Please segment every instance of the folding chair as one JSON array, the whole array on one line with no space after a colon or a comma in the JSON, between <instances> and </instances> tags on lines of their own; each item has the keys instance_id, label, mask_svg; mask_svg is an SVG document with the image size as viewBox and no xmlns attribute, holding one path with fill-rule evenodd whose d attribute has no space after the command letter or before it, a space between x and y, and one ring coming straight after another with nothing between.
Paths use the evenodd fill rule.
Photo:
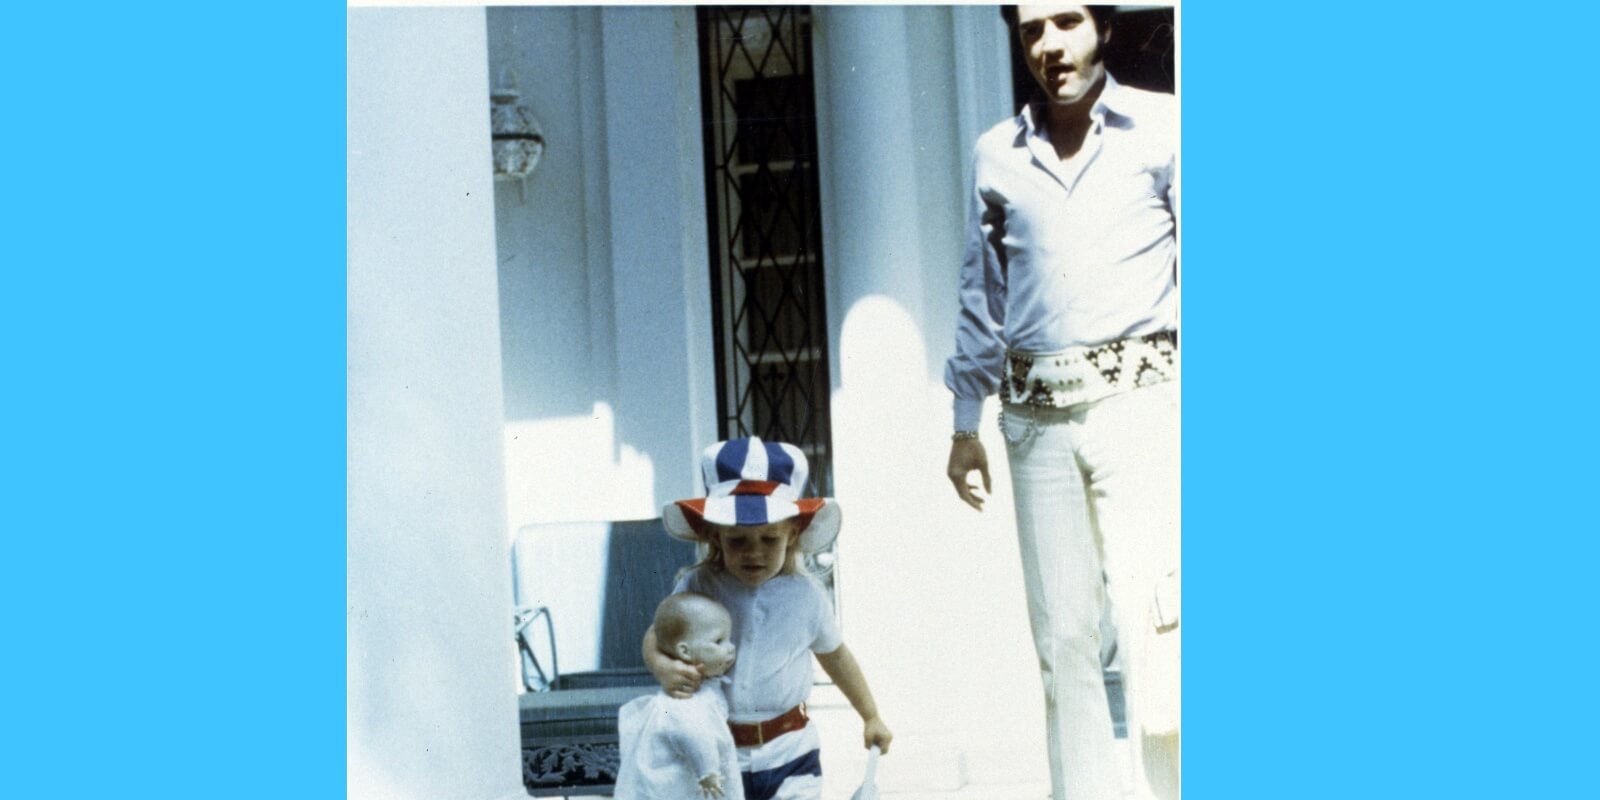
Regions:
<instances>
[{"instance_id":1,"label":"folding chair","mask_svg":"<svg viewBox=\"0 0 1600 800\"><path fill-rule=\"evenodd\" d=\"M512 551L515 620L523 693L519 695L524 781L530 796L609 795L619 765L617 711L626 701L657 690L657 684L642 662L641 645L658 603L670 592L678 572L695 560L694 546L667 537L659 519L613 522L553 523L524 526L517 535Z\"/></svg>"}]
</instances>

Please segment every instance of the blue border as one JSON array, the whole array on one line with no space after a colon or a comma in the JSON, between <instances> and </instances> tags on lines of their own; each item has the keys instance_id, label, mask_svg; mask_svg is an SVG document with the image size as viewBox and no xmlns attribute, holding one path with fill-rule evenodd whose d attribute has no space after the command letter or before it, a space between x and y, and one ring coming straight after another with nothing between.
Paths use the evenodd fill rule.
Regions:
<instances>
[{"instance_id":1,"label":"blue border","mask_svg":"<svg viewBox=\"0 0 1600 800\"><path fill-rule=\"evenodd\" d=\"M1457 2L1409 4L1186 4L1183 15L1186 646L1185 788L1190 798L1575 797L1593 793L1586 754L1597 715L1592 662L1583 645L1593 627L1593 521L1576 510L1594 491L1595 414L1589 409L1594 278L1594 7L1550 2L1529 7Z\"/></svg>"},{"instance_id":2,"label":"blue border","mask_svg":"<svg viewBox=\"0 0 1600 800\"><path fill-rule=\"evenodd\" d=\"M1592 7L1458 3L1386 5L1189 3L1184 12L1187 666L1186 787L1190 797L1581 797L1597 708L1586 642L1592 626L1593 522L1575 508L1593 492L1594 413L1588 408L1593 278ZM339 796L343 791L344 250L343 7L38 5L12 10L0 62L10 107L5 291L0 296L8 373L6 615L13 695L5 744L18 796L63 797L63 776L97 775L95 795L190 797Z\"/></svg>"},{"instance_id":3,"label":"blue border","mask_svg":"<svg viewBox=\"0 0 1600 800\"><path fill-rule=\"evenodd\" d=\"M8 109L5 325L8 400L5 604L8 614L7 795L18 797L334 797L344 793L344 113L344 7L330 4L76 4L10 9L0 58Z\"/></svg>"}]
</instances>

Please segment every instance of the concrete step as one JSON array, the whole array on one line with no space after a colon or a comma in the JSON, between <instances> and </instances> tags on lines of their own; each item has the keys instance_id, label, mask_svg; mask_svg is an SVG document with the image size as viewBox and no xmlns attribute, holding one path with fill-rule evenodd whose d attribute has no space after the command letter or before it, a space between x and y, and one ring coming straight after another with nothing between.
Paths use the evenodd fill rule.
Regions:
<instances>
[{"instance_id":1,"label":"concrete step","mask_svg":"<svg viewBox=\"0 0 1600 800\"><path fill-rule=\"evenodd\" d=\"M946 793L958 790L966 784L964 761L958 742L951 735L899 730L890 754L879 759L876 782L880 792ZM868 754L862 745L860 720L850 708L829 705L821 708L812 706L811 712L821 733L824 770L824 800L847 800L862 783Z\"/></svg>"},{"instance_id":2,"label":"concrete step","mask_svg":"<svg viewBox=\"0 0 1600 800\"><path fill-rule=\"evenodd\" d=\"M953 792L942 792L936 793L919 791L903 792L880 791L880 797L884 800L1050 800L1050 787L1048 782L1000 786L969 785Z\"/></svg>"}]
</instances>

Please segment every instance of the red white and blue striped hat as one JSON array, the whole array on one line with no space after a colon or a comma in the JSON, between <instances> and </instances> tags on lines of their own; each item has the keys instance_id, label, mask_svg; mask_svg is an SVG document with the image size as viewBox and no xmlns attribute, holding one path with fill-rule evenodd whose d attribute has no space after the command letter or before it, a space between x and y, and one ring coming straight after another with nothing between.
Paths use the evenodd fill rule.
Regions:
<instances>
[{"instance_id":1,"label":"red white and blue striped hat","mask_svg":"<svg viewBox=\"0 0 1600 800\"><path fill-rule=\"evenodd\" d=\"M698 541L706 523L727 526L757 526L799 517L803 531L797 544L803 552L814 553L826 548L838 535L842 516L837 501L829 498L804 498L800 496L809 475L809 464L802 450L788 443L764 442L756 436L720 442L707 448L702 455L702 470L707 497L675 501L663 507L663 521L669 534L679 539Z\"/></svg>"}]
</instances>

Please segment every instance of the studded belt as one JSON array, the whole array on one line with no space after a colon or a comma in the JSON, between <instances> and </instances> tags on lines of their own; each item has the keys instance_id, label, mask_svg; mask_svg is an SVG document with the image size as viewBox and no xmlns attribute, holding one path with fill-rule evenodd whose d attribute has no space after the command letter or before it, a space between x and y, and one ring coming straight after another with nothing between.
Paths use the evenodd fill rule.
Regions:
<instances>
[{"instance_id":1,"label":"studded belt","mask_svg":"<svg viewBox=\"0 0 1600 800\"><path fill-rule=\"evenodd\" d=\"M1158 384L1176 378L1177 331L1167 330L1136 337L1128 337L1092 347L1078 347L1055 353L1025 353L1007 350L1000 395L1002 403L1061 408L1093 401L1136 388Z\"/></svg>"}]
</instances>

